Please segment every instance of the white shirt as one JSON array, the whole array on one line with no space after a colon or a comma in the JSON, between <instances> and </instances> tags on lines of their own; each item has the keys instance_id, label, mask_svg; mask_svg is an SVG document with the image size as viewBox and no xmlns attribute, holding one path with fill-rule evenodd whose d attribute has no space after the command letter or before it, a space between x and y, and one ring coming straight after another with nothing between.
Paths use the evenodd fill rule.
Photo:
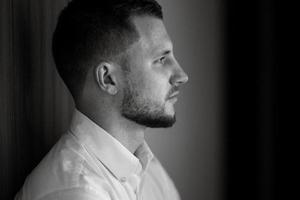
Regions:
<instances>
[{"instance_id":1,"label":"white shirt","mask_svg":"<svg viewBox=\"0 0 300 200\"><path fill-rule=\"evenodd\" d=\"M141 145L134 155L117 140L79 111L75 110L69 131L63 136L27 178L22 188L16 196L14 200L180 200L179 195L173 183L159 162L153 155L146 142Z\"/></svg>"}]
</instances>

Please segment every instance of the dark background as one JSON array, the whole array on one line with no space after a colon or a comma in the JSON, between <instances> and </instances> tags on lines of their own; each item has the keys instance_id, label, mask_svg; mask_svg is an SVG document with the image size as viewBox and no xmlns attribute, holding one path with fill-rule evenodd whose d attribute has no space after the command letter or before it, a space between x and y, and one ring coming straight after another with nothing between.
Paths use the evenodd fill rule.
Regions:
<instances>
[{"instance_id":1,"label":"dark background","mask_svg":"<svg viewBox=\"0 0 300 200\"><path fill-rule=\"evenodd\" d=\"M191 78L178 104L178 122L174 128L166 130L152 130L148 139L153 151L161 160L173 178L183 199L227 200L242 199L261 200L278 199L280 195L277 174L277 156L280 152L278 145L278 87L279 45L277 31L279 22L281 18L277 4L270 0L239 1L235 0L186 0L161 0L165 13L165 23L174 42L177 58ZM38 163L68 126L74 105L67 90L57 74L51 55L51 39L58 13L68 0L0 0L0 159L1 163L0 176L0 199L12 199L23 183L26 176Z\"/></svg>"},{"instance_id":2,"label":"dark background","mask_svg":"<svg viewBox=\"0 0 300 200\"><path fill-rule=\"evenodd\" d=\"M278 184L277 163L277 157L279 153L278 138L278 123L279 119L278 110L278 86L279 52L278 29L280 17L279 15L278 2L267 0L241 1L234 0L228 0L225 5L226 31L225 30L226 40L225 51L226 57L225 66L226 88L226 118L225 122L226 126L225 141L227 147L226 160L226 173L225 190L227 199L259 199L263 200L279 199L280 191Z\"/></svg>"}]
</instances>

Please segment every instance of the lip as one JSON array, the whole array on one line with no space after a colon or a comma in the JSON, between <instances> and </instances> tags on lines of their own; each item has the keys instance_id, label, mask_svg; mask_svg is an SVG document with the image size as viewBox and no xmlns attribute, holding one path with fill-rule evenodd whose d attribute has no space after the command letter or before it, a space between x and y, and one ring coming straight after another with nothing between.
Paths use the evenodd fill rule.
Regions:
<instances>
[{"instance_id":1,"label":"lip","mask_svg":"<svg viewBox=\"0 0 300 200\"><path fill-rule=\"evenodd\" d=\"M178 102L176 101L178 100L176 96L174 96L168 99L168 101L172 103Z\"/></svg>"},{"instance_id":2,"label":"lip","mask_svg":"<svg viewBox=\"0 0 300 200\"><path fill-rule=\"evenodd\" d=\"M177 99L178 94L179 96L179 91L177 91L173 93L167 98L170 99L175 99L176 98Z\"/></svg>"}]
</instances>

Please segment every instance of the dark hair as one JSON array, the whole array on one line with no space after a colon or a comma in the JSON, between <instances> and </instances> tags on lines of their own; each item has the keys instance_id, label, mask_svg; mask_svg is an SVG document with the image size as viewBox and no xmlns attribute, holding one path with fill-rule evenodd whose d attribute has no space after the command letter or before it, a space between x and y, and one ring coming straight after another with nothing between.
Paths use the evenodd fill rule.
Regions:
<instances>
[{"instance_id":1,"label":"dark hair","mask_svg":"<svg viewBox=\"0 0 300 200\"><path fill-rule=\"evenodd\" d=\"M155 0L73 0L63 9L59 17L56 29L53 36L52 47L53 55L56 66L59 73L74 98L79 96L88 71L90 67L95 66L104 60L110 60L116 58L116 56L123 52L132 44L138 40L139 36L135 28L130 19L132 17L146 15L153 16L162 19L163 17L161 7Z\"/></svg>"}]
</instances>

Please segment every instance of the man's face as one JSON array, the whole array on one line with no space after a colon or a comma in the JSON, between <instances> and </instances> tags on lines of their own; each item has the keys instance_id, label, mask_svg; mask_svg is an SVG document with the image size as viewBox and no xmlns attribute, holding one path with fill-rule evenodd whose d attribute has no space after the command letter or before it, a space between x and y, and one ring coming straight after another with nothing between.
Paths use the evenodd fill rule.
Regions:
<instances>
[{"instance_id":1,"label":"man's face","mask_svg":"<svg viewBox=\"0 0 300 200\"><path fill-rule=\"evenodd\" d=\"M126 67L129 71L124 71L124 76L123 99L121 111L123 116L130 120L134 121L139 124L148 127L171 127L175 122L175 112L174 105L177 100L179 86L187 81L188 77L179 65L174 57L172 43L167 33L163 23L160 19L148 16L142 17L134 17L133 21L140 36L140 39L129 48L126 55Z\"/></svg>"}]
</instances>

